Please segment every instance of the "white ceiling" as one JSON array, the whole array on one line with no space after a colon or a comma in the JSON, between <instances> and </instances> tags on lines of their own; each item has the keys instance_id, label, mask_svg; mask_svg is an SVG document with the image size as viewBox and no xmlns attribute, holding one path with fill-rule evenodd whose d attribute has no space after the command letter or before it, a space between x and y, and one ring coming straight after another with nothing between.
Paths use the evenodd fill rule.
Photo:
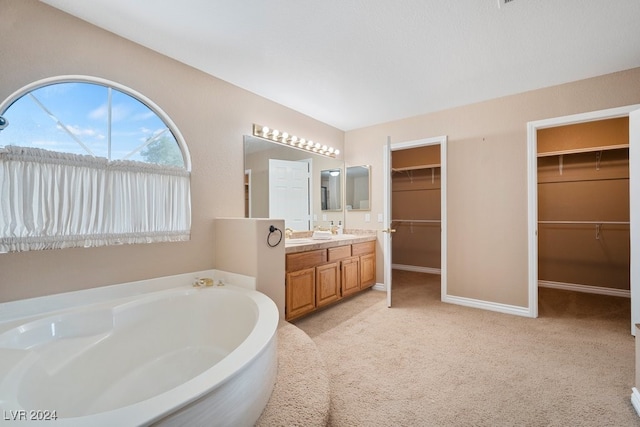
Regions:
<instances>
[{"instance_id":1,"label":"white ceiling","mask_svg":"<svg viewBox=\"0 0 640 427\"><path fill-rule=\"evenodd\" d=\"M40 0L46 3L126 38L243 88L343 130L349 130L640 66L640 0L514 0L501 5L502 0L92 0Z\"/></svg>"}]
</instances>

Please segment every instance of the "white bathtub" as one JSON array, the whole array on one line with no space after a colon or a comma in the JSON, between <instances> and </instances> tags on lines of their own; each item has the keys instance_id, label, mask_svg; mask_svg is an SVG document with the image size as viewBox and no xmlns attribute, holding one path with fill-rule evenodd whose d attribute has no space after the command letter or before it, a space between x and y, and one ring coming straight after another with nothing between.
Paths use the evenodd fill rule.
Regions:
<instances>
[{"instance_id":1,"label":"white bathtub","mask_svg":"<svg viewBox=\"0 0 640 427\"><path fill-rule=\"evenodd\" d=\"M278 309L269 298L258 292L230 285L199 288L184 286L118 298L0 323L0 406L3 423L24 424L24 420L56 418L56 422L47 421L45 425L92 426L184 425L233 426L253 425L266 405L274 385L277 367L276 340Z\"/></svg>"}]
</instances>

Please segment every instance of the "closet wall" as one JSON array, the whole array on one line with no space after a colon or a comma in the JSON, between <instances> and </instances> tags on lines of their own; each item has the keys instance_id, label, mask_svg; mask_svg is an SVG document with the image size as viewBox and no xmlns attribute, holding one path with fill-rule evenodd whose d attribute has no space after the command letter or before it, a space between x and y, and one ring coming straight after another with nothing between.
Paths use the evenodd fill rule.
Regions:
<instances>
[{"instance_id":1,"label":"closet wall","mask_svg":"<svg viewBox=\"0 0 640 427\"><path fill-rule=\"evenodd\" d=\"M427 146L395 151L392 154L392 210L393 228L397 229L392 239L392 262L395 268L418 268L427 272L439 273L441 266L441 188L440 145Z\"/></svg>"},{"instance_id":2,"label":"closet wall","mask_svg":"<svg viewBox=\"0 0 640 427\"><path fill-rule=\"evenodd\" d=\"M594 286L619 290L629 290L629 189L628 118L620 118L538 130L537 136L538 144L538 275L542 286L547 282L584 286L585 291Z\"/></svg>"}]
</instances>

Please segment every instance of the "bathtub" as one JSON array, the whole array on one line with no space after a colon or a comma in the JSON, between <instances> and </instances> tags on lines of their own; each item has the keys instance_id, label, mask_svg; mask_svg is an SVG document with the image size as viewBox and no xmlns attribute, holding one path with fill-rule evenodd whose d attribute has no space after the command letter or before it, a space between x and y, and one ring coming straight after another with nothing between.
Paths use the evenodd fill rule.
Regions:
<instances>
[{"instance_id":1,"label":"bathtub","mask_svg":"<svg viewBox=\"0 0 640 427\"><path fill-rule=\"evenodd\" d=\"M44 425L87 426L189 425L226 426L251 426L258 419L270 396L275 380L277 367L276 334L279 310L270 299L257 291L231 285L196 288L191 286L192 275L181 275L177 281L189 283L168 288L171 281L164 280L161 291L148 282L143 286L94 291L89 304L78 305L82 298L76 294L71 303L52 303L53 311L6 320L7 311L22 312L10 303L0 304L5 319L0 318L0 406L2 423L24 425L24 421L41 420ZM16 303L23 308L31 306L25 300ZM47 305L39 297L32 305ZM110 293L118 298L103 298Z\"/></svg>"}]
</instances>

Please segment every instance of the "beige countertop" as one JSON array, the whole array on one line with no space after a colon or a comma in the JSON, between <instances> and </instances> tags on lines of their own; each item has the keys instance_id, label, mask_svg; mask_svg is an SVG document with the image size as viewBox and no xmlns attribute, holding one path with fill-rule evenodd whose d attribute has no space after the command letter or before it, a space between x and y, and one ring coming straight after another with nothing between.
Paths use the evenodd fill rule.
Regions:
<instances>
[{"instance_id":1,"label":"beige countertop","mask_svg":"<svg viewBox=\"0 0 640 427\"><path fill-rule=\"evenodd\" d=\"M313 239L309 237L303 238L290 238L285 240L285 253L295 253L328 248L369 241L373 241L377 239L375 232L368 234L352 234L334 235L329 239Z\"/></svg>"}]
</instances>

